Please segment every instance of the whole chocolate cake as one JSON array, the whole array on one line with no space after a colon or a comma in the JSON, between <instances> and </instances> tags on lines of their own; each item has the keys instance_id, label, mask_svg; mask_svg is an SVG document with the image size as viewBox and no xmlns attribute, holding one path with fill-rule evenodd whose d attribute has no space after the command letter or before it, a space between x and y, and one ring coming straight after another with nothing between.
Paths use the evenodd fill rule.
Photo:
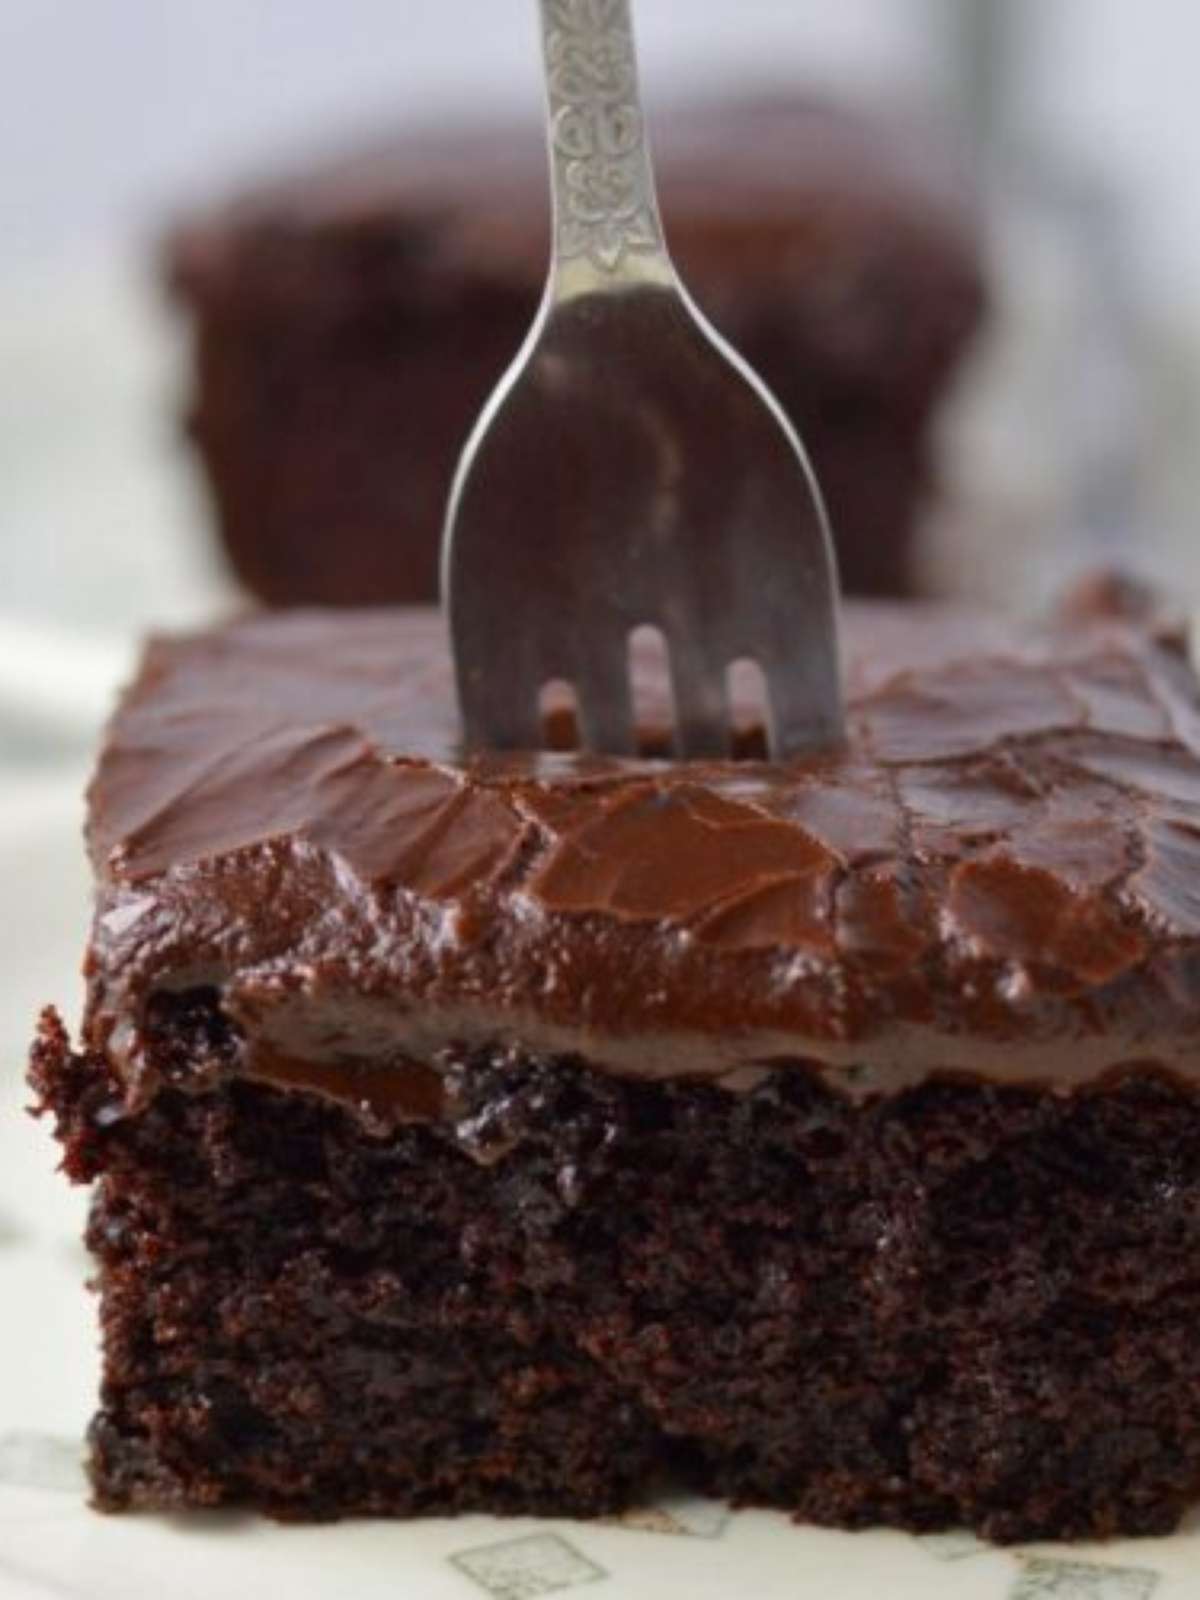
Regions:
<instances>
[{"instance_id":1,"label":"whole chocolate cake","mask_svg":"<svg viewBox=\"0 0 1200 1600\"><path fill-rule=\"evenodd\" d=\"M540 298L549 252L547 179L541 133L522 126L409 134L255 192L179 227L168 245L167 274L194 327L195 365L190 424L211 484L220 529L237 574L269 603L371 604L434 598L439 537L455 461L477 412L524 338ZM912 533L932 486L930 420L981 314L982 290L973 216L947 151L917 129L792 98L667 112L656 120L655 141L667 234L688 286L719 328L760 371L802 431L831 507L845 587L860 593L895 594L911 587Z\"/></svg>"},{"instance_id":2,"label":"whole chocolate cake","mask_svg":"<svg viewBox=\"0 0 1200 1600\"><path fill-rule=\"evenodd\" d=\"M102 1508L240 1505L291 1518L463 1510L595 1514L638 1500L663 1478L830 1524L971 1527L1000 1540L1168 1531L1200 1490L1200 697L1177 643L1097 608L1029 630L930 608L850 610L849 745L838 754L778 766L747 758L707 764L459 754L440 621L421 611L281 615L153 645L112 726L91 793L89 834L98 892L80 1046L48 1011L31 1064L39 1104L56 1119L70 1177L96 1186L88 1241L98 1264L105 1369L91 1465Z\"/></svg>"}]
</instances>

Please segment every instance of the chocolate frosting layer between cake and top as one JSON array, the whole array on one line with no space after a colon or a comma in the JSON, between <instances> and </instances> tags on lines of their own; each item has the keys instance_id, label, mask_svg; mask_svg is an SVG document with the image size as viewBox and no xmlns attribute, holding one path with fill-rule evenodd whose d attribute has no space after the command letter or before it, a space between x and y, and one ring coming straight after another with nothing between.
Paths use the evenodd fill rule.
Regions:
<instances>
[{"instance_id":1,"label":"chocolate frosting layer between cake and top","mask_svg":"<svg viewBox=\"0 0 1200 1600\"><path fill-rule=\"evenodd\" d=\"M579 1055L618 1074L710 1076L735 1088L776 1063L805 1062L856 1093L888 1092L937 1072L1072 1085L1147 1063L1193 1076L1200 1067L1200 708L1193 673L1178 645L1139 623L1088 615L1026 630L968 613L915 607L850 607L847 628L850 740L841 752L794 763L618 761L562 753L500 758L459 753L443 624L432 612L294 613L243 621L208 635L155 641L112 726L91 793L90 842L99 883L85 1038L114 1059L134 1099L155 1087L142 1021L154 995L211 988L245 1041L246 1071L354 1096L355 1074L395 1067L398 1099L428 1109L430 1068L443 1048L483 1042ZM660 737L666 688L644 672L649 746Z\"/></svg>"}]
</instances>

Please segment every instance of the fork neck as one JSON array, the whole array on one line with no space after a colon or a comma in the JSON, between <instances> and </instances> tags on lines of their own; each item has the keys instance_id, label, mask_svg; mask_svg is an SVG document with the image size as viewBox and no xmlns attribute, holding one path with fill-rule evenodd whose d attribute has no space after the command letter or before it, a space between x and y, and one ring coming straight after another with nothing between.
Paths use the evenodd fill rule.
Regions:
<instances>
[{"instance_id":1,"label":"fork neck","mask_svg":"<svg viewBox=\"0 0 1200 1600\"><path fill-rule=\"evenodd\" d=\"M660 218L640 93L630 0L539 0L545 68L554 229L550 298L559 302L585 294L649 283L661 285L675 281Z\"/></svg>"}]
</instances>

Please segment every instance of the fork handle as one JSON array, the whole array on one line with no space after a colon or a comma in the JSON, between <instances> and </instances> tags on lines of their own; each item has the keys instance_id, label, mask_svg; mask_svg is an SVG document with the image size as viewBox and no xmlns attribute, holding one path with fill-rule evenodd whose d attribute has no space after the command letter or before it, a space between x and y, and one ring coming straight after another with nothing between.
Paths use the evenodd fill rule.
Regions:
<instances>
[{"instance_id":1,"label":"fork handle","mask_svg":"<svg viewBox=\"0 0 1200 1600\"><path fill-rule=\"evenodd\" d=\"M552 292L556 299L639 283L673 281L658 208L640 93L630 0L539 0L545 68L554 224Z\"/></svg>"}]
</instances>

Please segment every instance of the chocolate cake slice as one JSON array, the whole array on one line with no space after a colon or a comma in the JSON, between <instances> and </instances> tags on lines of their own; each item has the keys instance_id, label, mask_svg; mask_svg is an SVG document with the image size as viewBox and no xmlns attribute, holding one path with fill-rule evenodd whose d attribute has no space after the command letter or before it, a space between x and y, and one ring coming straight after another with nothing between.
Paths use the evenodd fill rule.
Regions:
<instances>
[{"instance_id":1,"label":"chocolate cake slice","mask_svg":"<svg viewBox=\"0 0 1200 1600\"><path fill-rule=\"evenodd\" d=\"M455 461L480 407L523 341L541 296L549 250L548 194L542 133L534 126L412 130L249 192L176 228L167 250L167 276L192 325L195 357L190 420L232 566L252 592L272 604L368 604L435 599L438 544ZM655 146L668 236L686 281L705 311L765 377L803 432L831 507L846 588L890 595L912 587L912 534L932 489L930 421L981 317L983 294L976 224L963 179L943 141L899 118L869 117L794 96L668 111L655 122Z\"/></svg>"},{"instance_id":2,"label":"chocolate cake slice","mask_svg":"<svg viewBox=\"0 0 1200 1600\"><path fill-rule=\"evenodd\" d=\"M596 1515L648 1496L662 1479L833 1525L968 1526L998 1540L1166 1532L1200 1490L1200 704L1183 651L1148 625L1088 614L1028 630L935 609L850 611L850 742L840 754L775 767L755 759L751 726L740 759L702 764L459 754L440 622L429 612L289 613L153 644L112 725L91 794L89 833L98 893L80 1045L48 1011L32 1059L32 1085L57 1124L70 1177L96 1185L88 1241L97 1261L105 1366L91 1453L96 1502L105 1509L241 1505L288 1518L468 1510Z\"/></svg>"}]
</instances>

